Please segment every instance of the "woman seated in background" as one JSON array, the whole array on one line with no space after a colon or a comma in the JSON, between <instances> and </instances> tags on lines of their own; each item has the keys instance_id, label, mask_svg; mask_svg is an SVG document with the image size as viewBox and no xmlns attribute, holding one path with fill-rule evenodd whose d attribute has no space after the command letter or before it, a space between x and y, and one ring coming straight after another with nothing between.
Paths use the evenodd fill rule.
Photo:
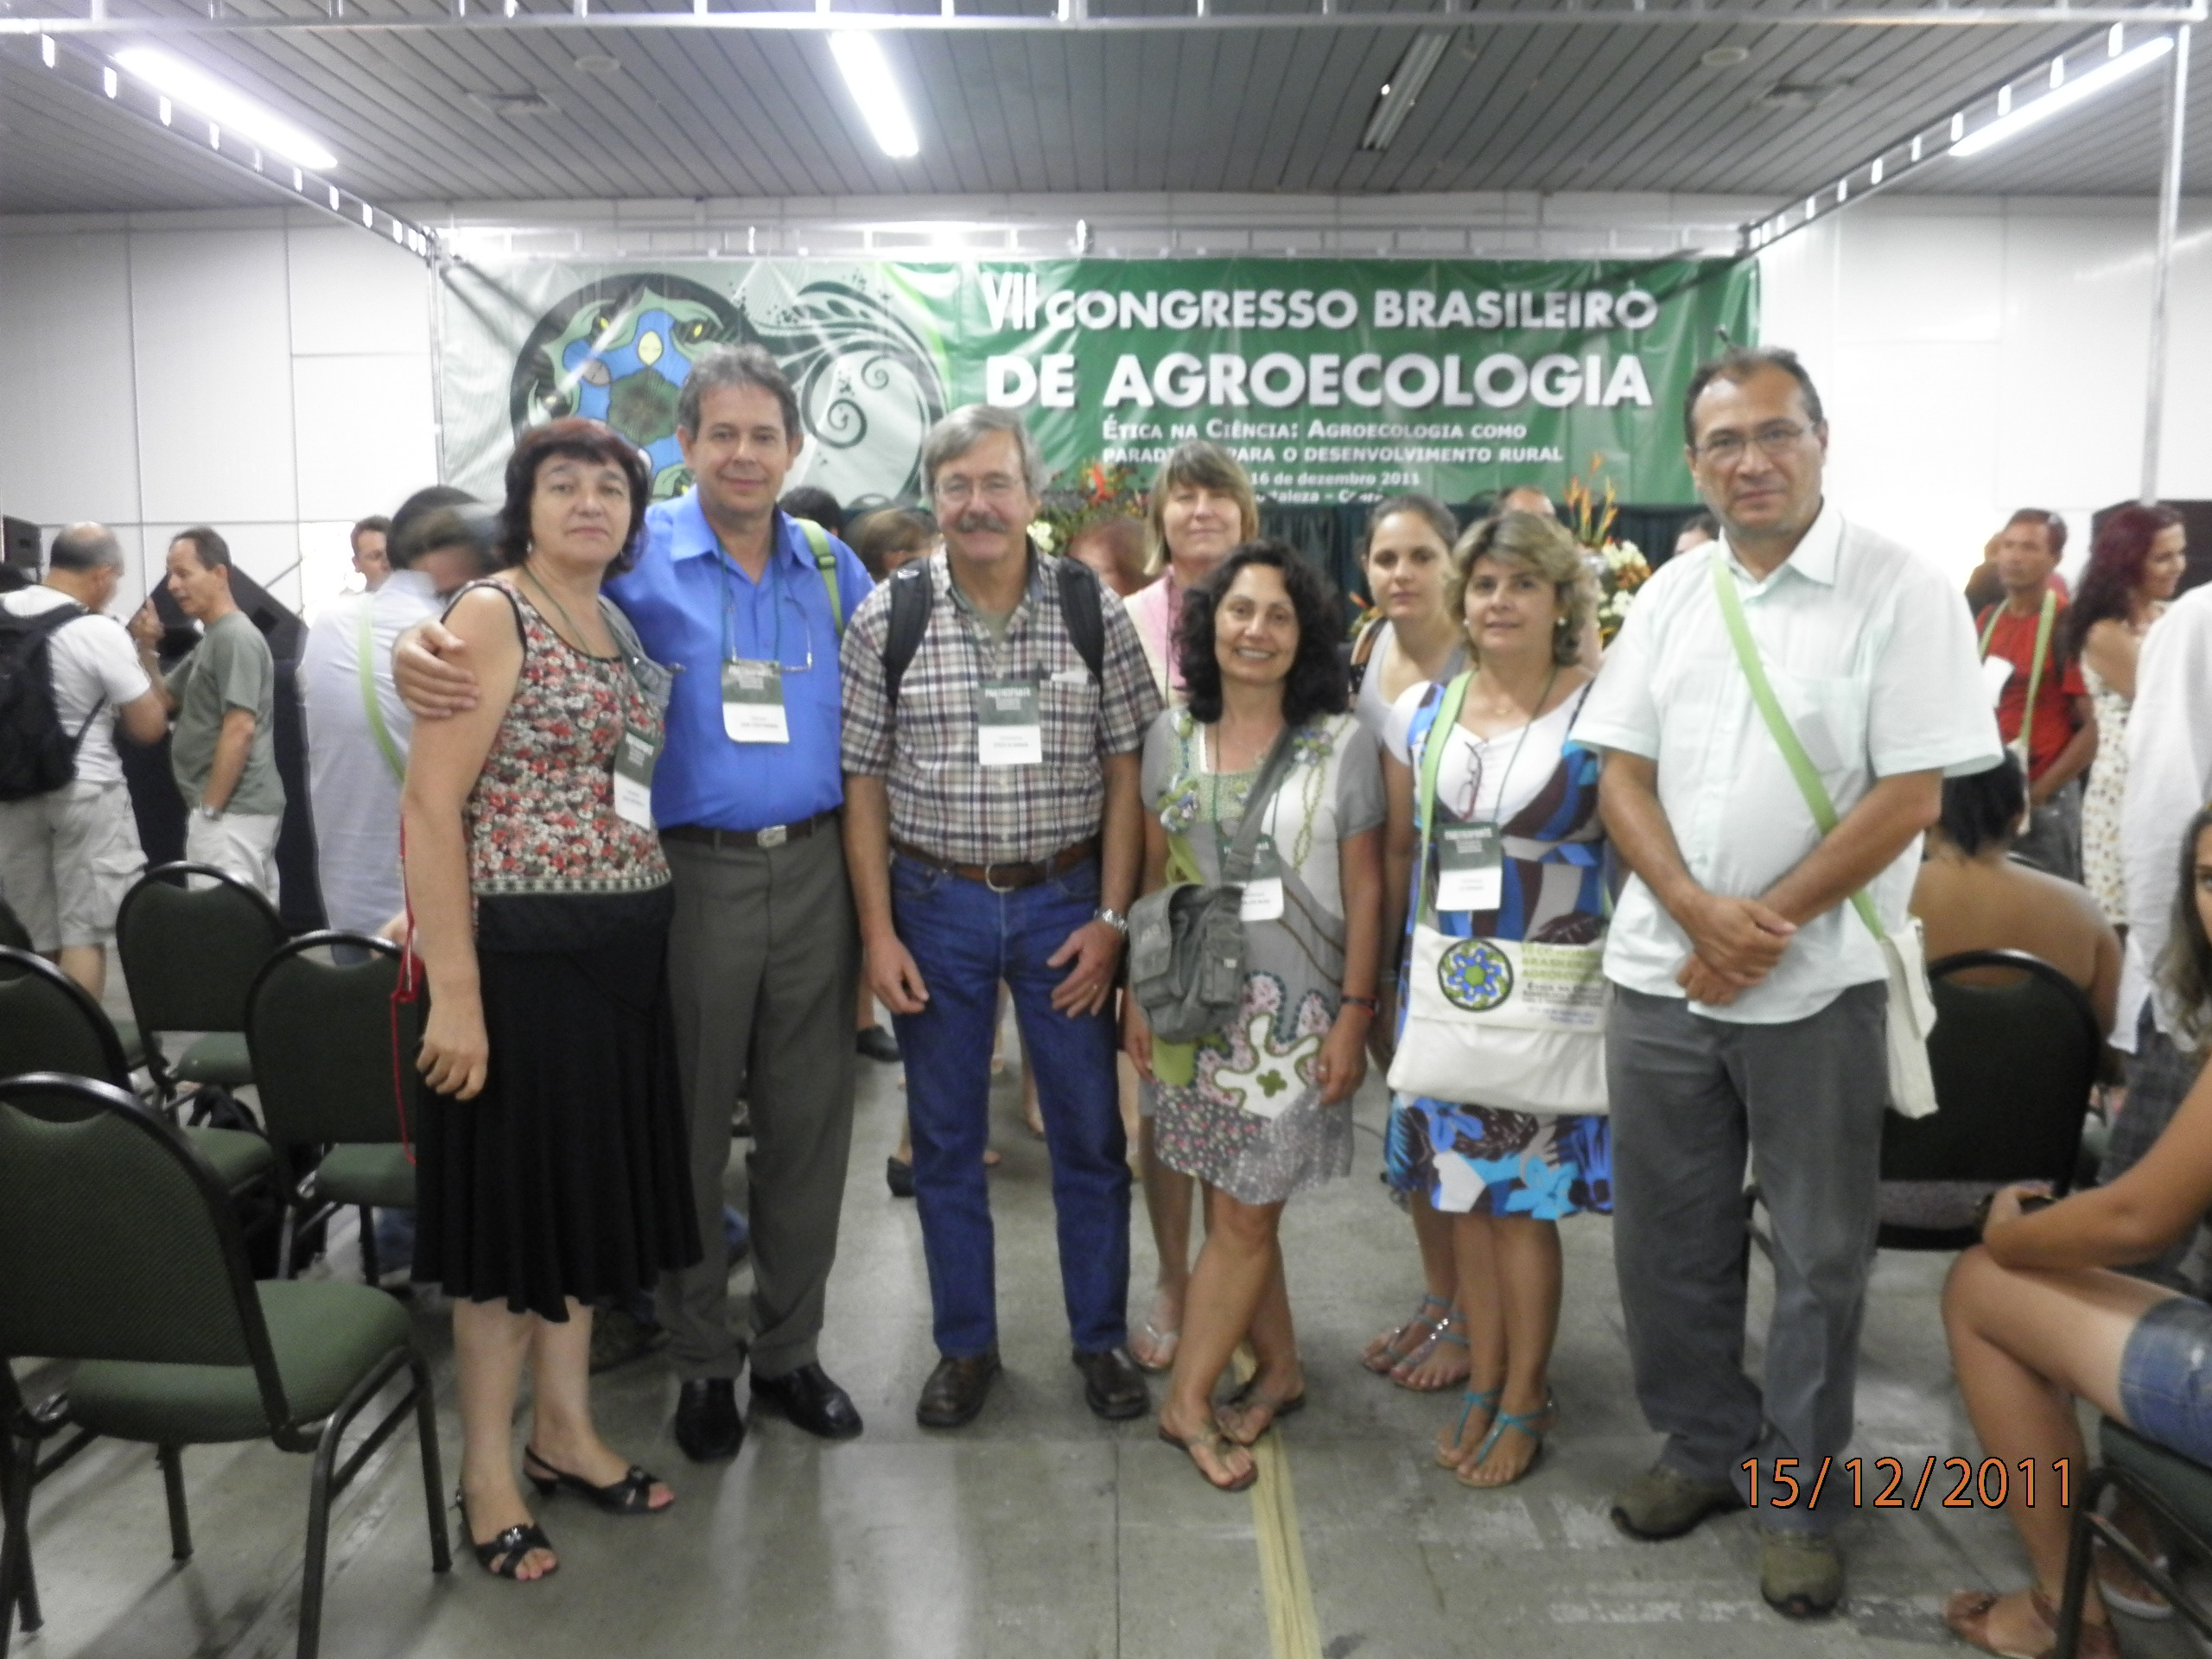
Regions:
<instances>
[{"instance_id":1,"label":"woman seated in background","mask_svg":"<svg viewBox=\"0 0 2212 1659\"><path fill-rule=\"evenodd\" d=\"M1940 823L1930 830L1910 907L1923 925L1929 962L1971 950L2012 950L2036 957L2064 974L2088 995L2101 1031L2111 1029L2121 965L2120 941L2085 887L2012 861L2008 855L2025 809L2025 793L2018 759L2009 750L1997 766L1981 772L1944 779Z\"/></svg>"},{"instance_id":2,"label":"woman seated in background","mask_svg":"<svg viewBox=\"0 0 2212 1659\"><path fill-rule=\"evenodd\" d=\"M1374 510L1362 555L1363 574L1375 608L1351 645L1351 659L1355 715L1379 743L1383 740L1395 702L1414 686L1446 683L1467 668L1466 632L1446 596L1459 529L1451 510L1430 496L1409 493L1384 501ZM1439 1391L1462 1384L1468 1372L1468 1351L1457 1300L1452 1222L1432 1210L1423 1192L1404 1194L1421 1255L1424 1283L1422 1300L1408 1319L1371 1339L1361 1357L1366 1368L1416 1393ZM1390 1033L1378 1028L1372 1041L1378 1061L1387 1061Z\"/></svg>"},{"instance_id":3,"label":"woman seated in background","mask_svg":"<svg viewBox=\"0 0 2212 1659\"><path fill-rule=\"evenodd\" d=\"M672 889L650 810L650 775L661 743L667 681L600 592L602 577L626 566L641 534L652 476L641 454L603 424L571 417L526 431L508 464L497 579L465 587L445 618L467 645L483 695L473 709L416 728L403 800L406 890L430 1000L418 1064L428 1086L420 1114L416 1279L442 1286L452 1300L462 1451L462 1519L479 1562L498 1577L535 1580L559 1564L515 1483L512 1438L520 1371L528 1363L534 1382L523 1471L543 1495L569 1490L620 1515L660 1511L673 1501L669 1487L610 1450L593 1424L588 1385L593 1309L652 1288L659 1274L699 1260L665 971Z\"/></svg>"},{"instance_id":4,"label":"woman seated in background","mask_svg":"<svg viewBox=\"0 0 2212 1659\"><path fill-rule=\"evenodd\" d=\"M1961 1255L1945 1288L1944 1311L1952 1357L1971 1421L1986 1453L2013 1467L2030 1459L2046 1478L2031 1503L2024 1481L2011 1486L2006 1511L2029 1555L2035 1582L2019 1592L1960 1592L1946 1604L1945 1623L1967 1643L1994 1654L2042 1655L2051 1649L2072 1519L2048 1474L2056 1459L2078 1471L2088 1463L2075 1408L2077 1396L2171 1452L2212 1465L2212 1306L2115 1269L2156 1256L2212 1209L2212 1071L2205 1072L2145 1158L2113 1182L2024 1213L2029 1186L2005 1187L1996 1193L1980 1246ZM2163 977L2185 1043L2200 1047L2212 1025L2212 809L2194 817L2180 849L2183 871ZM2116 1659L2119 1651L2097 1585L2091 1582L2079 1653L2088 1659Z\"/></svg>"},{"instance_id":5,"label":"woman seated in background","mask_svg":"<svg viewBox=\"0 0 2212 1659\"><path fill-rule=\"evenodd\" d=\"M1320 574L1283 543L1259 540L1239 548L1184 597L1177 645L1188 706L1162 712L1147 736L1142 761L1146 893L1174 880L1217 884L1267 755L1287 734L1291 760L1268 801L1252 880L1244 886L1245 982L1229 1028L1192 1045L1155 1043L1135 996L1123 997L1125 1046L1157 1094L1152 1144L1163 1168L1203 1183L1208 1232L1189 1282L1159 1433L1186 1452L1212 1485L1242 1491L1257 1477L1249 1446L1273 1421L1302 1405L1305 1389L1278 1241L1281 1212L1290 1196L1350 1173L1352 1142L1351 1096L1365 1073L1364 1048L1376 1002L1381 928L1382 786L1375 740L1346 712L1337 599ZM1211 1395L1236 1346L1249 1337L1257 1369L1217 1411Z\"/></svg>"}]
</instances>

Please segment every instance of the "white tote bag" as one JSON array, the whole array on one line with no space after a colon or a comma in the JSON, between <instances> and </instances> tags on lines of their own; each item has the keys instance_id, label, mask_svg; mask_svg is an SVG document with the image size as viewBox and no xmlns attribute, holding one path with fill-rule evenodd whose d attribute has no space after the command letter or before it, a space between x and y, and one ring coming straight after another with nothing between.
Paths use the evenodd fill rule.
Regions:
<instances>
[{"instance_id":1,"label":"white tote bag","mask_svg":"<svg viewBox=\"0 0 2212 1659\"><path fill-rule=\"evenodd\" d=\"M1409 950L1406 1016L1387 1079L1393 1090L1440 1100L1539 1114L1602 1114L1608 1110L1604 1034L1612 995L1602 972L1603 944L1560 945L1452 936L1417 918ZM1415 804L1419 849L1412 889L1417 918L1427 905L1426 876L1440 758L1472 676L1462 674L1446 687L1424 744Z\"/></svg>"}]
</instances>

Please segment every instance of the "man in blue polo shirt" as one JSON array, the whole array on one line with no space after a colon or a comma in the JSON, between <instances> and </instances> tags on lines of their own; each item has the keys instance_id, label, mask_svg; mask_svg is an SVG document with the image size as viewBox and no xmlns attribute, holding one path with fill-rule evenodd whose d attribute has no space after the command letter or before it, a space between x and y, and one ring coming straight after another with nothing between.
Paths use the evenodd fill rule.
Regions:
<instances>
[{"instance_id":1,"label":"man in blue polo shirt","mask_svg":"<svg viewBox=\"0 0 2212 1659\"><path fill-rule=\"evenodd\" d=\"M752 1390L810 1432L832 1439L860 1433L862 1423L849 1395L823 1372L816 1355L846 1174L853 1104L858 939L837 822L842 804L839 646L843 625L873 587L862 565L845 545L776 510L785 478L804 444L797 395L764 349L715 346L697 359L679 395L678 435L696 487L648 511L645 544L632 569L607 586L656 660L678 669L652 802L677 893L669 962L703 1262L662 1281L659 1309L682 1383L675 1438L695 1460L734 1456L744 1437L734 1387L748 1348L731 1323L721 1223L733 1111L741 1096L751 1109L750 1209L755 1285L751 1315ZM448 713L474 694L474 680L433 624L396 657L395 680L418 714Z\"/></svg>"}]
</instances>

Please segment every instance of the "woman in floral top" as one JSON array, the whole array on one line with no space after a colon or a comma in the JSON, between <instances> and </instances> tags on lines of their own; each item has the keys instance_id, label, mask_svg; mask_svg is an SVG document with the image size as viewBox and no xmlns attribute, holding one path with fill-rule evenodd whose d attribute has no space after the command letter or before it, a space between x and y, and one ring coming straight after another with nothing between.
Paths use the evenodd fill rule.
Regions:
<instances>
[{"instance_id":1,"label":"woman in floral top","mask_svg":"<svg viewBox=\"0 0 2212 1659\"><path fill-rule=\"evenodd\" d=\"M512 1465L512 1418L522 1367L535 1382L524 1471L543 1494L569 1490L619 1514L666 1509L670 1489L608 1448L592 1423L588 1384L592 1307L652 1287L660 1272L698 1259L664 968L671 891L650 812L650 773L660 744L667 682L599 592L603 575L625 565L641 531L651 477L639 452L599 423L570 418L533 429L519 441L508 469L499 579L464 588L445 621L463 639L483 694L472 711L416 727L402 805L407 887L431 1000L418 1063L428 1088L419 1116L417 1276L452 1296L463 1445L463 1516L477 1559L495 1575L528 1581L551 1573L558 1560L521 1497Z\"/></svg>"},{"instance_id":2,"label":"woman in floral top","mask_svg":"<svg viewBox=\"0 0 2212 1659\"><path fill-rule=\"evenodd\" d=\"M1229 1029L1185 1046L1154 1042L1135 998L1124 998L1127 1045L1139 1069L1159 1086L1154 1142L1161 1162L1204 1183L1208 1235L1192 1273L1160 1433L1187 1452L1209 1482L1231 1491L1251 1484L1257 1470L1248 1448L1273 1421L1302 1404L1304 1390L1277 1235L1282 1208L1292 1194L1350 1171L1352 1095L1363 1077L1379 954L1383 800L1376 742L1347 712L1336 601L1319 575L1282 543L1245 544L1186 595L1177 644L1189 705L1162 714L1147 738L1142 793L1156 814L1147 820L1146 890L1175 879L1216 883L1264 759L1286 728L1293 734L1292 760L1268 804L1262 852L1245 890L1246 982ZM1249 1336L1258 1362L1253 1378L1217 1412L1209 1395L1234 1349Z\"/></svg>"}]
</instances>

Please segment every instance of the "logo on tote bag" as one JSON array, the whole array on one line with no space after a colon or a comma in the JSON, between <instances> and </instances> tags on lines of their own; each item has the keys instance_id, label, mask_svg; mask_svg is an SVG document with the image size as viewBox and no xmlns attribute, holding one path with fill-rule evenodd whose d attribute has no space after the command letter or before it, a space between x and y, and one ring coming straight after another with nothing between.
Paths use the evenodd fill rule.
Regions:
<instances>
[{"instance_id":1,"label":"logo on tote bag","mask_svg":"<svg viewBox=\"0 0 2212 1659\"><path fill-rule=\"evenodd\" d=\"M1509 957L1487 939L1462 939L1443 953L1439 961L1438 975L1440 991L1452 1005L1470 1013L1484 1013L1498 1007L1512 995L1515 974Z\"/></svg>"}]
</instances>

